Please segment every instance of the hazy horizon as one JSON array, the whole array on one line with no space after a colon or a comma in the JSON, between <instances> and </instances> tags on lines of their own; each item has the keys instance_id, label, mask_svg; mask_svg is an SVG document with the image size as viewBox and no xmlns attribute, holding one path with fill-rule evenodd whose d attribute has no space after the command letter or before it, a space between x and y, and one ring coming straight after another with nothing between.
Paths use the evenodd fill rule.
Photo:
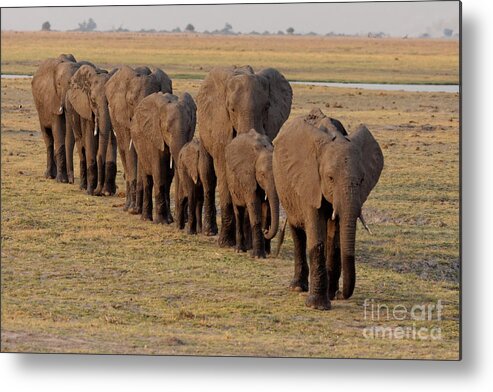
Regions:
<instances>
[{"instance_id":1,"label":"hazy horizon","mask_svg":"<svg viewBox=\"0 0 493 392\"><path fill-rule=\"evenodd\" d=\"M247 33L254 31L262 34L265 30L275 34L280 30L284 32L290 27L294 28L295 33L306 34L312 32L323 35L332 32L337 34L362 35L381 32L393 36L419 36L426 33L433 37L442 37L444 29L452 29L454 34L459 33L459 3L455 1L435 1L429 2L322 3L246 4L186 5L113 6L2 8L1 13L2 31L8 30L23 31L39 31L43 22L49 21L52 30L66 31L76 29L78 24L91 18L96 22L98 31L107 31L122 28L134 31L155 29L170 31L178 27L183 31L190 22L197 32L220 30L229 22L234 32Z\"/></svg>"}]
</instances>

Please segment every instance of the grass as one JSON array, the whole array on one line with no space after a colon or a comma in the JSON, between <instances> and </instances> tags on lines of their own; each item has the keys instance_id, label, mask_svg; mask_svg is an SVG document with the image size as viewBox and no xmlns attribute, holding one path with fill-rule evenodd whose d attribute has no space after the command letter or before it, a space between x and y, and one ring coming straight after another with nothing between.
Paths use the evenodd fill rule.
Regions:
<instances>
[{"instance_id":1,"label":"grass","mask_svg":"<svg viewBox=\"0 0 493 392\"><path fill-rule=\"evenodd\" d=\"M334 301L330 312L313 311L304 306L305 294L295 294L286 289L293 271L293 245L289 234L278 259L256 260L216 246L216 238L186 235L172 226L157 226L122 212L123 197L92 198L79 191L77 185L58 184L43 178L45 153L30 92L30 80L2 80L1 154L2 158L2 283L2 351L285 356L312 357L456 359L459 355L459 214L458 152L459 144L458 94L386 92L295 85L292 116L304 113L316 105L354 130L359 122L366 123L381 145L385 156L385 167L379 182L365 205L365 214L374 234L370 236L359 226L357 248L357 284L354 296L349 301ZM366 298L389 307L443 302L442 320L425 321L365 318L363 305ZM418 328L441 327L441 340L365 338L364 329L371 326ZM199 81L175 80L176 92L188 91L195 95L199 86ZM120 164L117 185L124 190Z\"/></svg>"},{"instance_id":2,"label":"grass","mask_svg":"<svg viewBox=\"0 0 493 392\"><path fill-rule=\"evenodd\" d=\"M284 36L259 37L255 36L219 36L192 34L99 33L33 32L1 32L2 73L23 74L32 74L40 62L47 57L55 57L62 53L73 53L79 59L87 59L105 67L110 67L123 63L133 65L150 64L163 67L174 78L202 78L214 66L226 64L251 64L254 68L273 67L280 69L289 80L380 83L459 84L459 45L457 40L406 39L384 39Z\"/></svg>"}]
</instances>

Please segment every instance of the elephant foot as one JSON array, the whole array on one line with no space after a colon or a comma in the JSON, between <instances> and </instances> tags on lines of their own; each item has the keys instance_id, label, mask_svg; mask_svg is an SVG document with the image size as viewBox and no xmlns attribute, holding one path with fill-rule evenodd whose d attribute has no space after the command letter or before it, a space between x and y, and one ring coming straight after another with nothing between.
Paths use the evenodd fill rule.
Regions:
<instances>
[{"instance_id":1,"label":"elephant foot","mask_svg":"<svg viewBox=\"0 0 493 392\"><path fill-rule=\"evenodd\" d=\"M104 196L112 196L116 194L116 184L105 184L103 188L102 192Z\"/></svg>"},{"instance_id":2,"label":"elephant foot","mask_svg":"<svg viewBox=\"0 0 493 392\"><path fill-rule=\"evenodd\" d=\"M61 183L68 183L68 178L66 174L62 173L58 174L57 174L56 178L56 182Z\"/></svg>"},{"instance_id":3,"label":"elephant foot","mask_svg":"<svg viewBox=\"0 0 493 392\"><path fill-rule=\"evenodd\" d=\"M196 235L197 233L196 229L188 228L187 233L190 235Z\"/></svg>"},{"instance_id":4,"label":"elephant foot","mask_svg":"<svg viewBox=\"0 0 493 392\"><path fill-rule=\"evenodd\" d=\"M218 231L217 227L210 227L204 226L202 233L206 236L212 236L217 235Z\"/></svg>"},{"instance_id":5,"label":"elephant foot","mask_svg":"<svg viewBox=\"0 0 493 392\"><path fill-rule=\"evenodd\" d=\"M50 179L55 179L56 177L56 168L47 168L44 174L45 178Z\"/></svg>"},{"instance_id":6,"label":"elephant foot","mask_svg":"<svg viewBox=\"0 0 493 392\"><path fill-rule=\"evenodd\" d=\"M146 221L153 221L153 219L152 214L142 214L141 216L141 220Z\"/></svg>"},{"instance_id":7,"label":"elephant foot","mask_svg":"<svg viewBox=\"0 0 493 392\"><path fill-rule=\"evenodd\" d=\"M314 294L310 294L307 298L305 302L305 306L318 310L327 310L331 309L331 305L330 300L329 300L327 295Z\"/></svg>"},{"instance_id":8,"label":"elephant foot","mask_svg":"<svg viewBox=\"0 0 493 392\"><path fill-rule=\"evenodd\" d=\"M257 258L260 259L260 258L264 259L266 258L266 254L264 249L255 249L250 252L252 253L250 253L253 258Z\"/></svg>"},{"instance_id":9,"label":"elephant foot","mask_svg":"<svg viewBox=\"0 0 493 392\"><path fill-rule=\"evenodd\" d=\"M92 188L88 188L86 191L87 195L93 196L94 194L94 189Z\"/></svg>"},{"instance_id":10,"label":"elephant foot","mask_svg":"<svg viewBox=\"0 0 493 392\"><path fill-rule=\"evenodd\" d=\"M102 196L102 186L100 185L98 185L94 192L94 195L97 196Z\"/></svg>"},{"instance_id":11,"label":"elephant foot","mask_svg":"<svg viewBox=\"0 0 493 392\"><path fill-rule=\"evenodd\" d=\"M70 173L68 173L68 183L73 184L74 184L74 173L72 172Z\"/></svg>"},{"instance_id":12,"label":"elephant foot","mask_svg":"<svg viewBox=\"0 0 493 392\"><path fill-rule=\"evenodd\" d=\"M135 206L131 206L128 208L128 212L132 215L137 215L142 214L142 209Z\"/></svg>"},{"instance_id":13,"label":"elephant foot","mask_svg":"<svg viewBox=\"0 0 493 392\"><path fill-rule=\"evenodd\" d=\"M79 187L79 189L83 191L87 189L87 182L80 182Z\"/></svg>"},{"instance_id":14,"label":"elephant foot","mask_svg":"<svg viewBox=\"0 0 493 392\"><path fill-rule=\"evenodd\" d=\"M247 251L247 250L244 245L236 245L235 248L235 252L238 253L243 253Z\"/></svg>"},{"instance_id":15,"label":"elephant foot","mask_svg":"<svg viewBox=\"0 0 493 392\"><path fill-rule=\"evenodd\" d=\"M290 290L296 292L307 292L308 290L308 284L297 279L293 279L290 284L289 287Z\"/></svg>"},{"instance_id":16,"label":"elephant foot","mask_svg":"<svg viewBox=\"0 0 493 392\"><path fill-rule=\"evenodd\" d=\"M156 224L171 224L171 223L167 217L162 215L157 215L155 220L154 218L153 222Z\"/></svg>"},{"instance_id":17,"label":"elephant foot","mask_svg":"<svg viewBox=\"0 0 493 392\"><path fill-rule=\"evenodd\" d=\"M221 232L218 242L220 248L232 247L235 246L236 242L235 238L227 233Z\"/></svg>"}]
</instances>

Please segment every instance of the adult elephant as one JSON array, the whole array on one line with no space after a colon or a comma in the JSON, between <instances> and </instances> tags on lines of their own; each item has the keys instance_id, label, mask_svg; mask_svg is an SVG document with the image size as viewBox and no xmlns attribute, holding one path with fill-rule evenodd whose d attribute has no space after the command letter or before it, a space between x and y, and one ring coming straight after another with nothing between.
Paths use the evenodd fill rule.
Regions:
<instances>
[{"instance_id":1,"label":"adult elephant","mask_svg":"<svg viewBox=\"0 0 493 392\"><path fill-rule=\"evenodd\" d=\"M237 134L249 132L251 128L273 140L282 125L287 119L290 112L292 100L292 90L290 85L283 75L276 70L271 68L264 69L256 73L249 65L244 67L216 68L212 69L201 85L197 96L198 120L201 140L205 149L210 156L214 166L219 192L222 225L220 230L219 245L223 247L235 245L235 222L231 197L227 185L225 159L225 148ZM204 203L207 210L213 208L207 203L214 203L215 187L215 180L204 184L205 199Z\"/></svg>"},{"instance_id":2,"label":"adult elephant","mask_svg":"<svg viewBox=\"0 0 493 392\"><path fill-rule=\"evenodd\" d=\"M136 107L143 98L153 93L161 91L165 93L172 93L172 81L165 72L158 68L152 71L147 67L141 67L134 69L128 66L121 66L105 85L105 92L108 102L110 118L116 136L118 148L123 165L124 175L126 183L126 201L124 209L134 213L142 213L142 188L137 189L137 155L134 147L131 142L130 127L132 118ZM171 173L167 177L172 178L172 170L168 169ZM169 193L167 197L169 203Z\"/></svg>"},{"instance_id":3,"label":"adult elephant","mask_svg":"<svg viewBox=\"0 0 493 392\"><path fill-rule=\"evenodd\" d=\"M330 300L339 295L338 286L342 263L343 284L342 297L346 299L352 295L355 285L355 255L356 221L361 215L361 209L369 194L378 181L384 162L380 147L366 126L362 125L355 131L348 135L341 123L324 115L319 109L314 109L309 115L298 117L285 124L274 141L273 168L277 190L282 204L286 210L295 248L295 271L291 286L294 291L308 291L308 274L310 278L309 294L305 305L318 309L330 309ZM306 259L306 247L309 254L309 268Z\"/></svg>"},{"instance_id":4,"label":"adult elephant","mask_svg":"<svg viewBox=\"0 0 493 392\"><path fill-rule=\"evenodd\" d=\"M72 54L62 54L56 58L51 58L42 62L33 77L31 85L34 101L38 114L41 131L47 151L47 162L45 174L45 178L56 178L57 182L74 183L73 161L72 159L74 143L74 138L72 132L66 132L66 94L69 87L71 77L84 62L78 63Z\"/></svg>"},{"instance_id":5,"label":"adult elephant","mask_svg":"<svg viewBox=\"0 0 493 392\"><path fill-rule=\"evenodd\" d=\"M114 195L116 191L116 139L112 127L105 91L105 85L112 75L106 71L91 65L82 65L72 77L69 90L67 96L70 104L76 113L67 122L67 128L72 127L79 151L81 179L81 188L86 189L89 194L102 195Z\"/></svg>"},{"instance_id":6,"label":"adult elephant","mask_svg":"<svg viewBox=\"0 0 493 392\"><path fill-rule=\"evenodd\" d=\"M172 183L168 176L169 172L166 168L177 164L180 151L184 145L192 139L195 131L196 123L196 105L191 95L185 92L179 97L172 94L159 92L149 95L142 100L135 110L131 126L131 138L138 156L138 163L139 177L142 181L144 186L144 193L142 215L143 220L153 220L152 211L152 188L154 187L156 210L155 223L173 223L169 201L165 198L169 193L168 185ZM175 180L175 195L178 195L180 178L178 171ZM175 197L176 205L175 211L179 210L177 197Z\"/></svg>"}]
</instances>

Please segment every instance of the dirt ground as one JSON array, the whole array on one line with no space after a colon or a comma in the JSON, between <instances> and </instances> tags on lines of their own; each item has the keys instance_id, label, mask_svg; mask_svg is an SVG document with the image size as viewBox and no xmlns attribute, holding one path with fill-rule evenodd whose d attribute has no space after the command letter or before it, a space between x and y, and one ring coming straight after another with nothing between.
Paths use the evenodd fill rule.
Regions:
<instances>
[{"instance_id":1,"label":"dirt ground","mask_svg":"<svg viewBox=\"0 0 493 392\"><path fill-rule=\"evenodd\" d=\"M357 236L357 282L354 296L349 301L334 301L330 312L313 311L304 306L304 294L291 293L287 288L293 269L293 248L289 233L278 259L255 260L216 246L216 238L186 235L172 226L158 226L122 212L123 197L88 197L74 185L60 184L44 179L45 152L30 91L30 80L1 80L1 152L2 262L1 351L227 355L457 359L459 354L459 105L457 94L392 92L303 86L295 85L292 117L303 113L320 106L325 113L341 120L352 131L360 123L365 123L381 145L385 156L385 167L380 180L364 207L366 218L373 231L372 237L359 226ZM401 321L383 314L377 321L364 313L367 301L389 307L442 303L444 312L430 320L416 320L409 316ZM440 328L440 339L368 337L368 327L389 328ZM200 81L175 80L176 93L189 90L195 97ZM120 164L117 184L123 190Z\"/></svg>"}]
</instances>

